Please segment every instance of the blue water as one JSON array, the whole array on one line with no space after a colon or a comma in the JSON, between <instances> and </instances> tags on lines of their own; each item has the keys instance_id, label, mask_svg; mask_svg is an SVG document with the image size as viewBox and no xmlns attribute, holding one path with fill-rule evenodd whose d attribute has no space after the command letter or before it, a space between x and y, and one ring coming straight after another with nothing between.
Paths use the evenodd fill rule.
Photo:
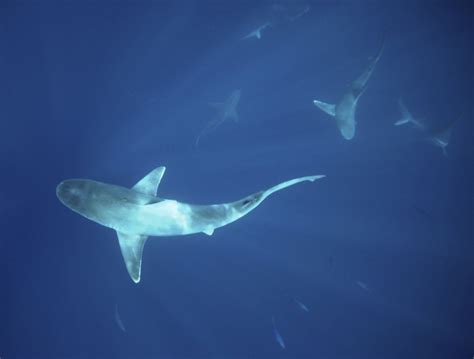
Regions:
<instances>
[{"instance_id":1,"label":"blue water","mask_svg":"<svg viewBox=\"0 0 474 359\"><path fill-rule=\"evenodd\" d=\"M474 355L473 134L473 6L469 1L381 2L297 2L219 1L30 1L2 1L0 5L0 221L2 232L0 239L0 358L419 358L469 358ZM273 195L248 216L216 231L211 238L203 234L170 238L151 238L145 246L141 282L135 285L128 277L114 232L78 216L56 200L55 185L67 178L87 178L129 187L160 164L168 167L157 195L191 203L218 203L232 201L290 178L325 173L327 177L316 182L300 184ZM376 53L386 36L383 54L357 107L357 133L352 141L343 140L332 119L312 104L314 99L335 103ZM415 115L437 124L446 123L463 114L454 126L446 157L413 126L392 126L400 117L397 105L400 96ZM209 102L223 101L235 89L240 89L239 122L225 121L194 147L195 138L215 114ZM240 39L267 21L272 22L259 39ZM272 315L286 348L282 348L275 338ZM115 319L116 309L126 333ZM304 312L293 297L309 308ZM297 17L309 5L311 10Z\"/></svg>"}]
</instances>

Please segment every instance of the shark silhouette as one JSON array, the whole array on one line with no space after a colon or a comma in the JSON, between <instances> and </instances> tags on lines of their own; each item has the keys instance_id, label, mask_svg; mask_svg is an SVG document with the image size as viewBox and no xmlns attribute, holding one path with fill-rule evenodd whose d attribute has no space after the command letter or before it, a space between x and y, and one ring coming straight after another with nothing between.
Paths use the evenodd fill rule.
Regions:
<instances>
[{"instance_id":1,"label":"shark silhouette","mask_svg":"<svg viewBox=\"0 0 474 359\"><path fill-rule=\"evenodd\" d=\"M399 106L402 116L403 117L394 124L397 126L405 124L410 123L414 125L414 127L424 132L427 136L427 140L434 145L441 148L443 153L446 158L447 154L446 147L449 145L451 137L454 124L461 118L463 114L452 120L438 127L428 126L425 120L415 119L401 100L399 100Z\"/></svg>"},{"instance_id":2,"label":"shark silhouette","mask_svg":"<svg viewBox=\"0 0 474 359\"><path fill-rule=\"evenodd\" d=\"M319 108L334 118L342 136L347 140L351 140L355 136L356 124L355 115L359 98L363 94L367 87L367 83L371 76L378 62L383 51L385 40L384 40L380 48L376 57L372 59L366 69L356 80L352 82L350 90L344 94L340 101L336 104L329 104L318 100L314 100L313 103Z\"/></svg>"},{"instance_id":3,"label":"shark silhouette","mask_svg":"<svg viewBox=\"0 0 474 359\"><path fill-rule=\"evenodd\" d=\"M217 110L215 117L210 121L208 123L204 129L200 132L195 141L196 148L197 146L198 148L201 138L217 128L225 121L228 119L234 120L234 122L238 122L237 106L240 100L241 92L240 90L234 90L226 100L225 102L211 103L209 104Z\"/></svg>"}]
</instances>

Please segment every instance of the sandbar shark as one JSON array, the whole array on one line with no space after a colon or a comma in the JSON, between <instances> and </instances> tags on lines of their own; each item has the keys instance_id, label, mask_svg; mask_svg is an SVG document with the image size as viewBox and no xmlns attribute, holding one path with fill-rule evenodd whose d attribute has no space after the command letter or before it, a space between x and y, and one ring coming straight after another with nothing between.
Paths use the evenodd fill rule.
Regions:
<instances>
[{"instance_id":1,"label":"sandbar shark","mask_svg":"<svg viewBox=\"0 0 474 359\"><path fill-rule=\"evenodd\" d=\"M217 112L215 116L198 135L195 142L196 147L198 146L201 138L203 136L214 130L224 122L228 119L234 120L234 122L238 122L239 119L237 111L237 106L240 100L241 94L241 90L238 89L233 91L227 99L223 102L214 102L209 104L217 110Z\"/></svg>"},{"instance_id":2,"label":"sandbar shark","mask_svg":"<svg viewBox=\"0 0 474 359\"><path fill-rule=\"evenodd\" d=\"M446 148L449 144L451 137L454 124L462 117L462 114L458 117L442 125L437 127L429 126L424 121L414 118L401 100L399 100L399 106L402 116L403 117L394 124L397 126L402 125L407 123L411 123L418 129L424 132L427 136L427 140L434 145L441 148L443 153L446 158L447 154Z\"/></svg>"},{"instance_id":3,"label":"sandbar shark","mask_svg":"<svg viewBox=\"0 0 474 359\"><path fill-rule=\"evenodd\" d=\"M342 136L347 140L351 140L355 134L356 125L355 114L359 98L363 94L367 87L367 83L371 76L379 60L384 48L385 40L384 40L380 48L376 57L372 59L366 69L356 80L352 82L350 90L347 92L337 104L329 104L318 100L314 100L313 103L324 112L335 118L337 126L339 129Z\"/></svg>"},{"instance_id":4,"label":"sandbar shark","mask_svg":"<svg viewBox=\"0 0 474 359\"><path fill-rule=\"evenodd\" d=\"M281 183L268 189L257 192L234 202L208 205L195 205L157 197L157 190L165 171L165 166L154 169L130 189L87 179L71 179L61 182L56 189L57 198L67 207L88 219L116 231L124 260L131 279L136 283L140 282L142 254L145 243L149 236L176 236L199 233L204 233L211 236L215 229L231 223L246 215L260 205L270 194L304 181L313 181L325 177L324 175L309 176L292 179Z\"/></svg>"}]
</instances>

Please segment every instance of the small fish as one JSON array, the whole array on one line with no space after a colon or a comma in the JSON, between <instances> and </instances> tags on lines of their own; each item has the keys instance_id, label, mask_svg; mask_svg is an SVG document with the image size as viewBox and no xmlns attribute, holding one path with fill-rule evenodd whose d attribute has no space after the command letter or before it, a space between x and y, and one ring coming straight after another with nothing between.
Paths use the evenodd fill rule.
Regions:
<instances>
[{"instance_id":1,"label":"small fish","mask_svg":"<svg viewBox=\"0 0 474 359\"><path fill-rule=\"evenodd\" d=\"M273 315L272 318L272 323L274 335L276 340L283 349L286 349L286 347L282 337L279 332L277 328L275 323L275 319Z\"/></svg>"},{"instance_id":2,"label":"small fish","mask_svg":"<svg viewBox=\"0 0 474 359\"><path fill-rule=\"evenodd\" d=\"M309 308L304 304L294 297L293 298L293 299L295 302L303 311L308 312L309 312Z\"/></svg>"},{"instance_id":3,"label":"small fish","mask_svg":"<svg viewBox=\"0 0 474 359\"><path fill-rule=\"evenodd\" d=\"M123 332L126 332L126 329L120 317L120 315L118 310L118 306L116 303L115 308L115 319L118 326Z\"/></svg>"}]
</instances>

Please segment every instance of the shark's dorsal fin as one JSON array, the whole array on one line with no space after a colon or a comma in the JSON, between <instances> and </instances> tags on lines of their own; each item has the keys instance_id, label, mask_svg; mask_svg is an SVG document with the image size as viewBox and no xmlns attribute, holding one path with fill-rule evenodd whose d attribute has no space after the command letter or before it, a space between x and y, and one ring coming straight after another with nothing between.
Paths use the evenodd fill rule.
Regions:
<instances>
[{"instance_id":1,"label":"shark's dorsal fin","mask_svg":"<svg viewBox=\"0 0 474 359\"><path fill-rule=\"evenodd\" d=\"M166 167L162 166L155 169L148 174L132 187L134 191L149 195L156 196L157 194L158 187L166 169Z\"/></svg>"},{"instance_id":2,"label":"shark's dorsal fin","mask_svg":"<svg viewBox=\"0 0 474 359\"><path fill-rule=\"evenodd\" d=\"M124 260L129 274L133 281L137 284L140 280L141 270L142 255L144 246L146 241L148 237L142 235L126 234L117 232L119 243Z\"/></svg>"}]
</instances>

